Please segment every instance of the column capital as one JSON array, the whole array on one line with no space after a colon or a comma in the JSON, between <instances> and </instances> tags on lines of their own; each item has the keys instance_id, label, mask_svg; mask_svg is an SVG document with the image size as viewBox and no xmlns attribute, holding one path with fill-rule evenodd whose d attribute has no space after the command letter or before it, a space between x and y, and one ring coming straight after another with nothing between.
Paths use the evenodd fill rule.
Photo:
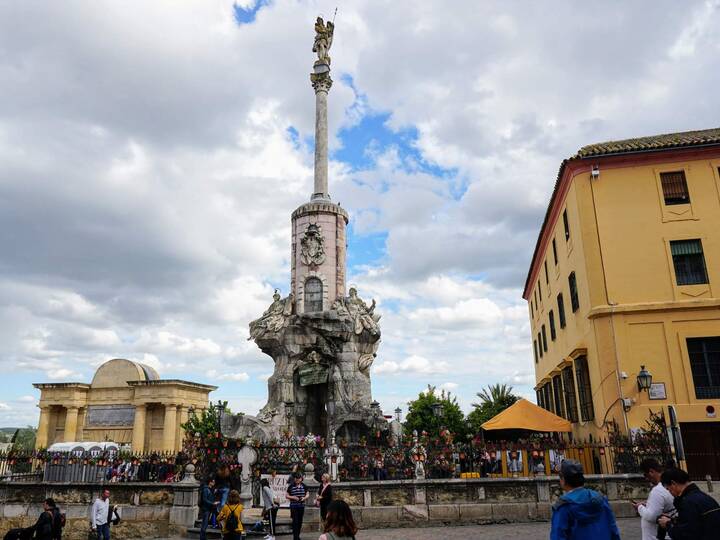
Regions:
<instances>
[{"instance_id":1,"label":"column capital","mask_svg":"<svg viewBox=\"0 0 720 540\"><path fill-rule=\"evenodd\" d=\"M333 81L328 70L328 72L322 73L313 73L310 75L311 81L312 86L316 93L321 92L328 93L333 83Z\"/></svg>"}]
</instances>

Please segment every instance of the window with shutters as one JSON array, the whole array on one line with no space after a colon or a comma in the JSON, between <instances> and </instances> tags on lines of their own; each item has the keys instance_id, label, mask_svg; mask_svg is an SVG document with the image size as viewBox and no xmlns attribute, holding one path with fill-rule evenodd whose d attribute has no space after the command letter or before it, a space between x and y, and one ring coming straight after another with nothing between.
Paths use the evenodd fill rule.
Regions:
<instances>
[{"instance_id":1,"label":"window with shutters","mask_svg":"<svg viewBox=\"0 0 720 540\"><path fill-rule=\"evenodd\" d=\"M661 181L665 204L667 205L688 204L690 200L686 179L684 170L683 171L667 172L660 174Z\"/></svg>"},{"instance_id":2,"label":"window with shutters","mask_svg":"<svg viewBox=\"0 0 720 540\"><path fill-rule=\"evenodd\" d=\"M304 312L314 312L323 311L323 285L321 280L316 277L311 277L306 280L304 288Z\"/></svg>"},{"instance_id":3,"label":"window with shutters","mask_svg":"<svg viewBox=\"0 0 720 540\"><path fill-rule=\"evenodd\" d=\"M720 398L720 337L705 337L703 338L688 338L687 343L688 351L696 396L697 399L709 399Z\"/></svg>"},{"instance_id":4,"label":"window with shutters","mask_svg":"<svg viewBox=\"0 0 720 540\"><path fill-rule=\"evenodd\" d=\"M549 318L550 336L553 342L556 338L556 330L555 325L554 314L552 310L550 310L549 313Z\"/></svg>"},{"instance_id":5,"label":"window with shutters","mask_svg":"<svg viewBox=\"0 0 720 540\"><path fill-rule=\"evenodd\" d=\"M672 241L671 240L670 245L677 285L679 286L686 285L707 284L708 280L701 239Z\"/></svg>"},{"instance_id":6,"label":"window with shutters","mask_svg":"<svg viewBox=\"0 0 720 540\"><path fill-rule=\"evenodd\" d=\"M542 325L541 330L542 335L542 339L543 351L547 352L548 349L547 344L546 329L545 325Z\"/></svg>"},{"instance_id":7,"label":"window with shutters","mask_svg":"<svg viewBox=\"0 0 720 540\"><path fill-rule=\"evenodd\" d=\"M562 375L566 406L567 418L570 422L578 422L578 411L576 397L575 384L572 367L565 367L561 373Z\"/></svg>"},{"instance_id":8,"label":"window with shutters","mask_svg":"<svg viewBox=\"0 0 720 540\"><path fill-rule=\"evenodd\" d=\"M565 405L563 397L563 393L561 377L560 375L555 375L552 380L553 386L553 393L554 401L556 405L556 409L555 414L564 418L566 418L565 409Z\"/></svg>"},{"instance_id":9,"label":"window with shutters","mask_svg":"<svg viewBox=\"0 0 720 540\"><path fill-rule=\"evenodd\" d=\"M572 311L575 312L579 309L579 300L578 296L577 283L576 279L575 272L571 272L568 278L569 287L571 299L571 303Z\"/></svg>"},{"instance_id":10,"label":"window with shutters","mask_svg":"<svg viewBox=\"0 0 720 540\"><path fill-rule=\"evenodd\" d=\"M591 385L587 360L586 356L580 356L575 361L575 368L579 401L579 408L582 421L589 421L594 419L594 409L592 399Z\"/></svg>"},{"instance_id":11,"label":"window with shutters","mask_svg":"<svg viewBox=\"0 0 720 540\"><path fill-rule=\"evenodd\" d=\"M559 293L557 296L558 316L559 320L560 328L565 328L566 323L563 294Z\"/></svg>"}]
</instances>

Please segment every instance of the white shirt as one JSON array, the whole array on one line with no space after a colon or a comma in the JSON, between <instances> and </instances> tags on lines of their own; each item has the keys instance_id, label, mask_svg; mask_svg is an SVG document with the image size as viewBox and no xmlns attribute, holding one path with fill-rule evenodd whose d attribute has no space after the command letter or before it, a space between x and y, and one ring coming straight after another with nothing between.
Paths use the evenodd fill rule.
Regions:
<instances>
[{"instance_id":1,"label":"white shirt","mask_svg":"<svg viewBox=\"0 0 720 540\"><path fill-rule=\"evenodd\" d=\"M656 540L657 528L658 530L657 518L664 513L670 513L674 509L673 502L673 497L668 490L659 483L650 491L646 504L638 506L638 512L641 517L641 522L642 540Z\"/></svg>"},{"instance_id":2,"label":"white shirt","mask_svg":"<svg viewBox=\"0 0 720 540\"><path fill-rule=\"evenodd\" d=\"M104 501L100 498L97 498L93 504L91 511L91 521L92 527L94 530L97 526L106 524L108 522L109 506L110 503L109 498Z\"/></svg>"}]
</instances>

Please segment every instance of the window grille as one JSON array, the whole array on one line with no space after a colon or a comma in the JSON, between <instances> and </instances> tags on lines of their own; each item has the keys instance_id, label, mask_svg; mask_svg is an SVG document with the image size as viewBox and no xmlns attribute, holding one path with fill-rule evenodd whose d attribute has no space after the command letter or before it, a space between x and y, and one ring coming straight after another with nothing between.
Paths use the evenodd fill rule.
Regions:
<instances>
[{"instance_id":1,"label":"window grille","mask_svg":"<svg viewBox=\"0 0 720 540\"><path fill-rule=\"evenodd\" d=\"M321 280L316 277L311 277L306 280L304 288L304 308L305 312L314 312L323 311L323 285Z\"/></svg>"},{"instance_id":2,"label":"window grille","mask_svg":"<svg viewBox=\"0 0 720 540\"><path fill-rule=\"evenodd\" d=\"M665 204L669 205L686 204L690 202L688 188L684 171L678 171L674 172L668 172L660 174L664 198Z\"/></svg>"},{"instance_id":3,"label":"window grille","mask_svg":"<svg viewBox=\"0 0 720 540\"><path fill-rule=\"evenodd\" d=\"M552 310L550 310L549 313L549 318L550 336L553 342L556 338L556 330L555 325L554 314Z\"/></svg>"},{"instance_id":4,"label":"window grille","mask_svg":"<svg viewBox=\"0 0 720 540\"><path fill-rule=\"evenodd\" d=\"M571 272L568 278L569 287L571 299L571 303L572 311L575 312L579 309L579 300L578 296L577 283L576 279L575 272Z\"/></svg>"},{"instance_id":5,"label":"window grille","mask_svg":"<svg viewBox=\"0 0 720 540\"><path fill-rule=\"evenodd\" d=\"M576 397L575 383L572 368L570 367L566 367L562 371L563 384L566 404L567 418L570 422L578 422L578 413Z\"/></svg>"},{"instance_id":6,"label":"window grille","mask_svg":"<svg viewBox=\"0 0 720 540\"><path fill-rule=\"evenodd\" d=\"M557 251L556 242L555 238L553 238L552 242L552 246L554 261L554 263L557 267L558 262L558 258Z\"/></svg>"},{"instance_id":7,"label":"window grille","mask_svg":"<svg viewBox=\"0 0 720 540\"><path fill-rule=\"evenodd\" d=\"M555 414L564 418L566 418L564 400L562 399L563 393L562 384L560 375L555 375L552 380L553 384L553 391L554 401L556 405L556 409Z\"/></svg>"},{"instance_id":8,"label":"window grille","mask_svg":"<svg viewBox=\"0 0 720 540\"><path fill-rule=\"evenodd\" d=\"M687 338L687 344L696 396L697 399L709 399L720 398L720 337L707 337L703 338Z\"/></svg>"},{"instance_id":9,"label":"window grille","mask_svg":"<svg viewBox=\"0 0 720 540\"><path fill-rule=\"evenodd\" d=\"M565 328L566 324L565 312L563 294L559 293L557 296L558 316L559 320L560 328Z\"/></svg>"},{"instance_id":10,"label":"window grille","mask_svg":"<svg viewBox=\"0 0 720 540\"><path fill-rule=\"evenodd\" d=\"M589 421L594 419L594 411L589 373L587 359L584 355L575 359L575 367L579 400L579 405L582 421Z\"/></svg>"},{"instance_id":11,"label":"window grille","mask_svg":"<svg viewBox=\"0 0 720 540\"><path fill-rule=\"evenodd\" d=\"M676 278L677 286L686 285L703 284L708 283L708 280L701 241L698 239L693 240L671 241L670 244Z\"/></svg>"},{"instance_id":12,"label":"window grille","mask_svg":"<svg viewBox=\"0 0 720 540\"><path fill-rule=\"evenodd\" d=\"M547 352L548 349L547 344L546 329L545 325L542 325L541 330L542 336L543 352Z\"/></svg>"},{"instance_id":13,"label":"window grille","mask_svg":"<svg viewBox=\"0 0 720 540\"><path fill-rule=\"evenodd\" d=\"M567 242L570 238L570 232L568 219L567 210L563 210L563 219L565 238Z\"/></svg>"},{"instance_id":14,"label":"window grille","mask_svg":"<svg viewBox=\"0 0 720 540\"><path fill-rule=\"evenodd\" d=\"M547 383L543 386L543 392L545 407L546 410L553 412L554 410L550 385L551 384Z\"/></svg>"}]
</instances>

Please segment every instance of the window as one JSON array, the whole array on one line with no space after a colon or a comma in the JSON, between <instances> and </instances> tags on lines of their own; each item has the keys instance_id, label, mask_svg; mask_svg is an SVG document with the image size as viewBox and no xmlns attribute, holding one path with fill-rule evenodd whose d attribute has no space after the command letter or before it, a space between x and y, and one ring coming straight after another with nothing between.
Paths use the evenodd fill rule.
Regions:
<instances>
[{"instance_id":1,"label":"window","mask_svg":"<svg viewBox=\"0 0 720 540\"><path fill-rule=\"evenodd\" d=\"M562 370L563 383L567 414L567 419L571 422L578 422L578 411L577 407L575 385L572 367L567 367Z\"/></svg>"},{"instance_id":2,"label":"window","mask_svg":"<svg viewBox=\"0 0 720 540\"><path fill-rule=\"evenodd\" d=\"M562 398L563 393L562 388L562 384L560 375L553 376L553 392L554 400L556 408L555 414L564 418L566 418L564 402Z\"/></svg>"},{"instance_id":3,"label":"window","mask_svg":"<svg viewBox=\"0 0 720 540\"><path fill-rule=\"evenodd\" d=\"M545 408L544 407L542 396L542 393L541 388L538 388L536 391L536 397L538 406L540 406L541 408Z\"/></svg>"},{"instance_id":4,"label":"window","mask_svg":"<svg viewBox=\"0 0 720 540\"><path fill-rule=\"evenodd\" d=\"M323 311L323 288L322 281L316 277L311 277L306 280L304 290L304 312L314 312Z\"/></svg>"},{"instance_id":5,"label":"window","mask_svg":"<svg viewBox=\"0 0 720 540\"><path fill-rule=\"evenodd\" d=\"M660 174L665 204L669 205L686 204L690 202L689 194L684 170L683 171L669 172Z\"/></svg>"},{"instance_id":6,"label":"window","mask_svg":"<svg viewBox=\"0 0 720 540\"><path fill-rule=\"evenodd\" d=\"M560 328L565 328L566 323L563 294L559 293L557 296L558 316L559 320Z\"/></svg>"},{"instance_id":7,"label":"window","mask_svg":"<svg viewBox=\"0 0 720 540\"><path fill-rule=\"evenodd\" d=\"M554 314L552 310L550 310L549 313L549 323L551 340L554 341L556 338L556 330L555 325Z\"/></svg>"},{"instance_id":8,"label":"window","mask_svg":"<svg viewBox=\"0 0 720 540\"><path fill-rule=\"evenodd\" d=\"M688 350L696 395L696 399L703 399L720 398L720 337L706 337L704 338L688 338L687 341Z\"/></svg>"},{"instance_id":9,"label":"window","mask_svg":"<svg viewBox=\"0 0 720 540\"><path fill-rule=\"evenodd\" d=\"M580 356L575 361L575 367L578 391L579 398L580 414L583 421L590 421L594 419L594 412L589 372L586 356Z\"/></svg>"},{"instance_id":10,"label":"window","mask_svg":"<svg viewBox=\"0 0 720 540\"><path fill-rule=\"evenodd\" d=\"M537 338L538 346L538 350L540 358L544 357L543 356L543 350L541 344L542 343L541 339L541 335L538 331Z\"/></svg>"},{"instance_id":11,"label":"window","mask_svg":"<svg viewBox=\"0 0 720 540\"><path fill-rule=\"evenodd\" d=\"M542 292L540 282L540 280L538 280L537 285L537 289L539 298L542 303Z\"/></svg>"},{"instance_id":12,"label":"window","mask_svg":"<svg viewBox=\"0 0 720 540\"><path fill-rule=\"evenodd\" d=\"M553 411L553 406L552 397L550 389L550 384L546 383L542 388L543 392L544 408L549 411Z\"/></svg>"},{"instance_id":13,"label":"window","mask_svg":"<svg viewBox=\"0 0 720 540\"><path fill-rule=\"evenodd\" d=\"M693 240L671 241L670 244L676 278L677 286L688 285L703 284L708 283L706 268L701 241L698 239Z\"/></svg>"},{"instance_id":14,"label":"window","mask_svg":"<svg viewBox=\"0 0 720 540\"><path fill-rule=\"evenodd\" d=\"M554 261L554 263L557 267L558 262L558 258L557 251L556 242L555 238L553 238L552 242L552 246Z\"/></svg>"},{"instance_id":15,"label":"window","mask_svg":"<svg viewBox=\"0 0 720 540\"><path fill-rule=\"evenodd\" d=\"M565 236L566 241L569 241L570 237L570 232L568 218L567 214L567 210L563 210L563 221Z\"/></svg>"},{"instance_id":16,"label":"window","mask_svg":"<svg viewBox=\"0 0 720 540\"><path fill-rule=\"evenodd\" d=\"M572 311L575 312L579 309L579 303L577 287L576 277L574 272L571 272L568 278L571 299L571 303Z\"/></svg>"},{"instance_id":17,"label":"window","mask_svg":"<svg viewBox=\"0 0 720 540\"><path fill-rule=\"evenodd\" d=\"M549 284L549 278L548 271L547 260L545 260L544 263L545 276L546 280L546 284Z\"/></svg>"},{"instance_id":18,"label":"window","mask_svg":"<svg viewBox=\"0 0 720 540\"><path fill-rule=\"evenodd\" d=\"M537 293L537 288L534 292L535 306L536 311L538 306Z\"/></svg>"},{"instance_id":19,"label":"window","mask_svg":"<svg viewBox=\"0 0 720 540\"><path fill-rule=\"evenodd\" d=\"M548 351L547 344L546 329L545 325L542 325L541 330L542 335L542 339L543 351L546 352Z\"/></svg>"},{"instance_id":20,"label":"window","mask_svg":"<svg viewBox=\"0 0 720 540\"><path fill-rule=\"evenodd\" d=\"M538 363L538 344L536 340L533 340L533 344L534 356L535 363Z\"/></svg>"},{"instance_id":21,"label":"window","mask_svg":"<svg viewBox=\"0 0 720 540\"><path fill-rule=\"evenodd\" d=\"M533 308L532 299L529 303L530 307L531 319L534 318L534 312Z\"/></svg>"}]
</instances>

